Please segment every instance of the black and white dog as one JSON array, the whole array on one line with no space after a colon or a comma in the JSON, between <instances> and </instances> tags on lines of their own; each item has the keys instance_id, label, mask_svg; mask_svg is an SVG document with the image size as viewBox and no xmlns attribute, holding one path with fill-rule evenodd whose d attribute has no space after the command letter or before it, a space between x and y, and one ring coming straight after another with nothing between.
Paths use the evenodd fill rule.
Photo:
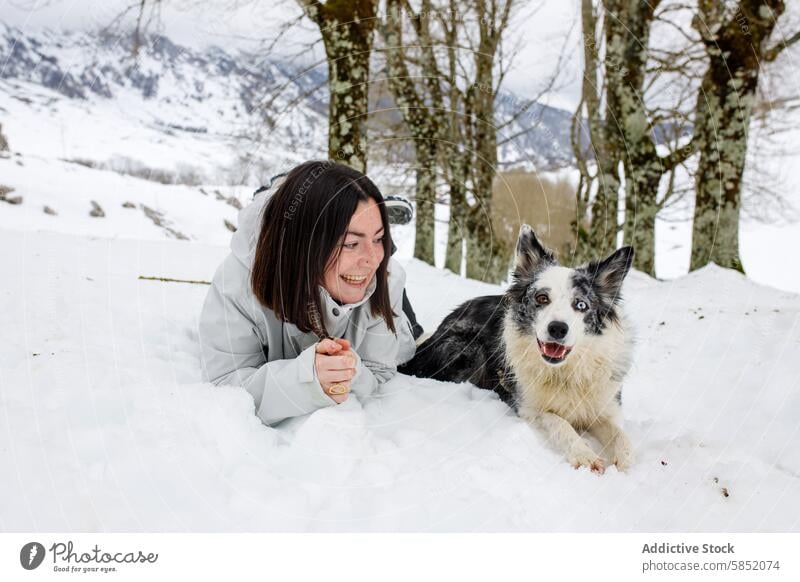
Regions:
<instances>
[{"instance_id":1,"label":"black and white dog","mask_svg":"<svg viewBox=\"0 0 800 582\"><path fill-rule=\"evenodd\" d=\"M469 381L482 388L493 390L525 420L542 428L553 445L562 451L574 467L586 466L602 474L606 463L577 432L589 431L603 447L603 456L623 471L633 462L631 443L621 428L621 383L631 364L632 337L621 308L620 290L633 258L632 247L621 248L605 259L573 269L558 265L553 253L542 246L529 226L523 224L518 239L512 284L504 295L480 297L466 302L454 310L442 323L433 335L418 347L415 357L399 370L404 373L454 382Z\"/></svg>"}]
</instances>

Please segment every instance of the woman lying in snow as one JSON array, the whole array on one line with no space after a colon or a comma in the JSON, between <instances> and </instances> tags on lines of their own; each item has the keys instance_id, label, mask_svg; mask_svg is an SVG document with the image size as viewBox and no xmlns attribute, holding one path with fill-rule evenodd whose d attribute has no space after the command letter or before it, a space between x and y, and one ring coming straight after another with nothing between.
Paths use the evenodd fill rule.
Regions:
<instances>
[{"instance_id":1,"label":"woman lying in snow","mask_svg":"<svg viewBox=\"0 0 800 582\"><path fill-rule=\"evenodd\" d=\"M231 252L217 269L202 310L199 328L204 376L213 384L243 385L253 396L258 417L268 425L345 401L351 391L363 397L395 375L397 366L414 356L414 318L404 294L405 272L390 256L393 249L387 211L382 194L371 180L353 168L327 161L311 161L294 168L275 187L259 191L251 204L239 213L239 227L231 242Z\"/></svg>"}]
</instances>

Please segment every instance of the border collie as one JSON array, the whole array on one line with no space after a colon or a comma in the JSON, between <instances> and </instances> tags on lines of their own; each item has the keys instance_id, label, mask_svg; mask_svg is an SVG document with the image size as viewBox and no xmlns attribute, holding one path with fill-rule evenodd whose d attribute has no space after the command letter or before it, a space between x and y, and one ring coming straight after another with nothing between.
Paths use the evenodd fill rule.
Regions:
<instances>
[{"instance_id":1,"label":"border collie","mask_svg":"<svg viewBox=\"0 0 800 582\"><path fill-rule=\"evenodd\" d=\"M632 335L621 308L620 290L633 258L633 248L623 247L604 259L576 268L568 268L558 264L553 253L541 245L529 225L523 225L518 238L512 283L505 294L475 298L459 306L445 319L432 336L418 346L415 357L399 369L402 373L454 382L470 381L481 388L493 390L525 420L543 430L550 443L562 452L575 468L585 466L598 473L605 471L606 459L624 471L633 463L632 447L621 427L621 383L631 364ZM593 435L603 448L602 459L581 436L584 431Z\"/></svg>"}]
</instances>

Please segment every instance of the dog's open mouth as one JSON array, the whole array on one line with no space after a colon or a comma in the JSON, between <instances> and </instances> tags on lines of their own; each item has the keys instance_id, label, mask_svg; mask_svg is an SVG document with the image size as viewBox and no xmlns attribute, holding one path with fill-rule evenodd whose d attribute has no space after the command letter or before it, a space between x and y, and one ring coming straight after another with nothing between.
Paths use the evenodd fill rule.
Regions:
<instances>
[{"instance_id":1,"label":"dog's open mouth","mask_svg":"<svg viewBox=\"0 0 800 582\"><path fill-rule=\"evenodd\" d=\"M554 364L560 363L564 361L572 348L556 342L543 342L537 339L538 345L543 358L548 362Z\"/></svg>"}]
</instances>

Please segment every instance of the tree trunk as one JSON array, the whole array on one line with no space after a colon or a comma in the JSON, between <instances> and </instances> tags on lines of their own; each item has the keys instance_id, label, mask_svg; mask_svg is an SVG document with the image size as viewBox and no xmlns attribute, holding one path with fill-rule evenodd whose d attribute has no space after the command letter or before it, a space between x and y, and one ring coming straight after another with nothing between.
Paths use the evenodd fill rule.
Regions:
<instances>
[{"instance_id":1,"label":"tree trunk","mask_svg":"<svg viewBox=\"0 0 800 582\"><path fill-rule=\"evenodd\" d=\"M7 139L4 135L2 129L2 124L0 124L0 152L5 152L10 150L9 145Z\"/></svg>"},{"instance_id":2,"label":"tree trunk","mask_svg":"<svg viewBox=\"0 0 800 582\"><path fill-rule=\"evenodd\" d=\"M617 212L620 186L619 171L619 154L615 132L611 128L611 124L604 123L601 114L601 102L598 90L598 45L596 37L596 18L592 0L581 0L581 14L583 33L584 74L582 84L582 104L573 121L573 149L581 171L586 192L578 192L578 212L573 225L574 246L571 250L572 260L575 264L586 262L602 254L607 254L616 249L618 226ZM593 153L597 166L597 191L592 198L592 186L594 179L590 176L584 160L585 145L580 138L582 134L580 119L584 104L587 111L587 122Z\"/></svg>"},{"instance_id":3,"label":"tree trunk","mask_svg":"<svg viewBox=\"0 0 800 582\"><path fill-rule=\"evenodd\" d=\"M494 5L487 5L481 0L477 0L476 5L480 35L479 49L475 54L475 79L470 98L474 121L473 125L474 155L472 166L472 181L476 203L469 211L467 223L467 277L494 283L499 283L506 277L510 260L509 251L498 237L494 235L491 222L492 210L492 188L497 166L497 132L494 116L495 94L493 67L499 38L494 26Z\"/></svg>"},{"instance_id":4,"label":"tree trunk","mask_svg":"<svg viewBox=\"0 0 800 582\"><path fill-rule=\"evenodd\" d=\"M436 142L430 139L422 139L416 141L416 210L416 231L414 253L414 257L435 266L434 256L435 240L435 222L434 217L435 203L436 165L437 146Z\"/></svg>"},{"instance_id":5,"label":"tree trunk","mask_svg":"<svg viewBox=\"0 0 800 582\"><path fill-rule=\"evenodd\" d=\"M439 118L441 95L438 89L438 75L434 74L436 67L435 57L431 49L423 50L423 59L430 74L437 84L428 86L432 102L430 108L426 103L424 95L425 85L417 85L407 66L402 33L402 4L400 0L386 0L387 11L385 23L379 26L386 45L385 50L389 84L397 106L403 114L403 118L410 131L414 147L417 167L415 192L416 202L416 225L414 257L434 266L435 228L434 215L438 144L442 124ZM418 35L423 39L428 35L426 19L418 23Z\"/></svg>"},{"instance_id":6,"label":"tree trunk","mask_svg":"<svg viewBox=\"0 0 800 582\"><path fill-rule=\"evenodd\" d=\"M704 38L709 65L698 94L695 132L701 154L695 180L696 196L692 237L691 270L700 268L711 262L743 272L739 249L739 222L742 181L746 157L749 125L757 88L760 64L764 59L765 45L785 7L782 0L741 0L735 13L722 17L722 7L710 0L700 0L700 20L695 24ZM716 24L712 33L708 28Z\"/></svg>"},{"instance_id":7,"label":"tree trunk","mask_svg":"<svg viewBox=\"0 0 800 582\"><path fill-rule=\"evenodd\" d=\"M626 207L624 229L624 241L635 248L634 268L655 276L655 217L658 211L657 198L659 182L664 169L657 152L642 98L648 56L649 34L657 2L629 2L625 0L605 0L606 15L605 22L606 50L605 62L608 108L610 115L605 122L615 124L609 131L615 132L613 138L620 144L626 181Z\"/></svg>"},{"instance_id":8,"label":"tree trunk","mask_svg":"<svg viewBox=\"0 0 800 582\"><path fill-rule=\"evenodd\" d=\"M506 277L510 259L510 251L494 233L492 227L492 188L497 166L496 149L496 127L491 119L494 109L494 96L491 90L485 92L479 89L475 92L481 96L475 99L475 113L477 120L475 128L475 158L473 164L473 180L476 203L468 210L467 223L467 277L498 284Z\"/></svg>"},{"instance_id":9,"label":"tree trunk","mask_svg":"<svg viewBox=\"0 0 800 582\"><path fill-rule=\"evenodd\" d=\"M330 159L347 164L365 173L367 166L367 126L370 58L377 5L377 0L329 0L324 4L310 0L298 0L306 15L319 26L326 52L328 67L330 97L329 102L329 124L328 155Z\"/></svg>"},{"instance_id":10,"label":"tree trunk","mask_svg":"<svg viewBox=\"0 0 800 582\"><path fill-rule=\"evenodd\" d=\"M448 0L448 23L443 19L444 38L447 48L448 77L450 85L448 95L448 128L445 160L445 175L449 189L449 207L448 233L445 262L445 268L460 275L464 254L463 246L468 208L466 197L470 159L469 146L471 142L470 122L472 114L469 95L461 97L457 82L458 55L457 51L459 18L457 4L457 0Z\"/></svg>"},{"instance_id":11,"label":"tree trunk","mask_svg":"<svg viewBox=\"0 0 800 582\"><path fill-rule=\"evenodd\" d=\"M445 268L457 274L461 274L461 268L463 256L463 242L466 225L467 207L465 192L467 187L465 183L467 171L465 164L467 156L458 151L456 144L450 143L451 150L448 155L450 172L449 181L450 214L448 224L448 235L445 262Z\"/></svg>"},{"instance_id":12,"label":"tree trunk","mask_svg":"<svg viewBox=\"0 0 800 582\"><path fill-rule=\"evenodd\" d=\"M469 278L497 284L506 278L510 262L510 251L493 233L489 217L485 216L479 207L472 207L470 211L467 222L467 264L466 275Z\"/></svg>"},{"instance_id":13,"label":"tree trunk","mask_svg":"<svg viewBox=\"0 0 800 582\"><path fill-rule=\"evenodd\" d=\"M655 228L656 216L660 208L656 200L656 196L663 173L660 163L632 162L630 167L626 168L625 219L623 235L625 244L633 246L636 254L635 264L636 268L655 277Z\"/></svg>"},{"instance_id":14,"label":"tree trunk","mask_svg":"<svg viewBox=\"0 0 800 582\"><path fill-rule=\"evenodd\" d=\"M701 136L701 154L695 179L696 194L692 234L692 246L690 270L696 270L711 262L743 272L743 267L739 252L739 216L742 178L746 156L748 128L752 103L755 94L756 78L744 79L742 71L736 71L731 79L723 59L714 59L703 83L704 109L702 124L697 129ZM733 84L740 84L738 90Z\"/></svg>"}]
</instances>

